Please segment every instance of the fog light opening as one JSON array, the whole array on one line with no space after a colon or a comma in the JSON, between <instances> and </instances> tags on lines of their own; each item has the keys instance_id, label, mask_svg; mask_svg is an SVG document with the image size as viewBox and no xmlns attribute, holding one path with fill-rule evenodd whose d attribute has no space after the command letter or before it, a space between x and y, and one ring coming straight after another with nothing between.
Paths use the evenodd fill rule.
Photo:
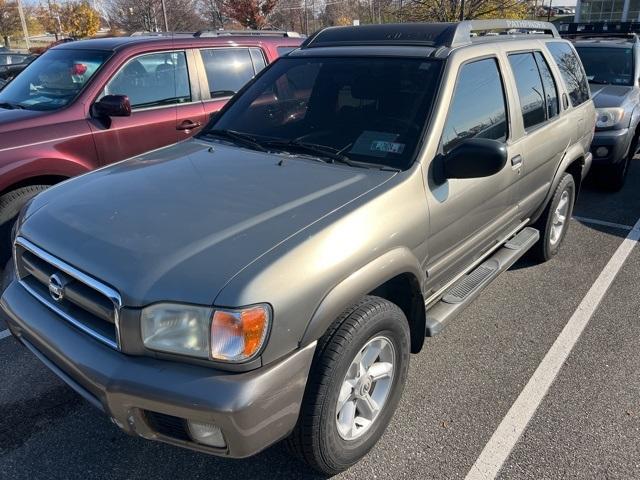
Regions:
<instances>
[{"instance_id":1,"label":"fog light opening","mask_svg":"<svg viewBox=\"0 0 640 480\"><path fill-rule=\"evenodd\" d=\"M608 155L609 151L610 150L606 147L601 147L603 146L596 148L596 156L600 157L604 157Z\"/></svg>"},{"instance_id":2,"label":"fog light opening","mask_svg":"<svg viewBox=\"0 0 640 480\"><path fill-rule=\"evenodd\" d=\"M194 441L201 444L218 448L222 448L226 447L226 442L220 428L212 423L205 423L192 421L188 421L188 426L189 434Z\"/></svg>"}]
</instances>

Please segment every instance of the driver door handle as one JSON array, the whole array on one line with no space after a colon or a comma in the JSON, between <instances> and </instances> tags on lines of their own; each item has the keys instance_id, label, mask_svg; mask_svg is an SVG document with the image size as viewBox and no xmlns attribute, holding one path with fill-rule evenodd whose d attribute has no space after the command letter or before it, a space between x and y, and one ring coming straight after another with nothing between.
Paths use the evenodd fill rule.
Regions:
<instances>
[{"instance_id":1,"label":"driver door handle","mask_svg":"<svg viewBox=\"0 0 640 480\"><path fill-rule=\"evenodd\" d=\"M196 122L189 120L185 120L176 127L177 130L189 130L197 128L201 126L201 122Z\"/></svg>"},{"instance_id":2,"label":"driver door handle","mask_svg":"<svg viewBox=\"0 0 640 480\"><path fill-rule=\"evenodd\" d=\"M517 155L511 158L511 163L512 167L517 168L521 167L523 162L523 158L521 155Z\"/></svg>"}]
</instances>

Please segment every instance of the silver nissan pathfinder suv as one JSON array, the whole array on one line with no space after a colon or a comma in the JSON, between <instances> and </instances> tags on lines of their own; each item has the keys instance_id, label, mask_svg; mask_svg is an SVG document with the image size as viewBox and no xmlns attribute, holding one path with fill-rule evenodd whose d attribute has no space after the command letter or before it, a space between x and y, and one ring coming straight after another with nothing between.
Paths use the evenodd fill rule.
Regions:
<instances>
[{"instance_id":1,"label":"silver nissan pathfinder suv","mask_svg":"<svg viewBox=\"0 0 640 480\"><path fill-rule=\"evenodd\" d=\"M435 335L492 281L529 250L542 261L554 257L563 242L579 187L590 166L595 114L584 72L571 43L561 39L551 23L519 21L474 21L451 24L376 25L325 29L307 39L302 47L273 63L242 89L196 138L94 171L44 191L22 210L15 227L12 276L0 302L12 334L40 360L127 433L213 454L234 457L247 457L282 439L314 469L330 474L349 468L371 449L390 422L406 383L410 353L420 352L427 336Z\"/></svg>"}]
</instances>

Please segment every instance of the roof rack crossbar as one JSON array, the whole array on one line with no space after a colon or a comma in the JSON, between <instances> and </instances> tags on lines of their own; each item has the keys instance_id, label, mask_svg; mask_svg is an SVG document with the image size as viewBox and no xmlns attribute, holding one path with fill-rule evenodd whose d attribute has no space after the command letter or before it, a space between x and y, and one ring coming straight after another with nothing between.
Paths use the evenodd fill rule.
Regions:
<instances>
[{"instance_id":1,"label":"roof rack crossbar","mask_svg":"<svg viewBox=\"0 0 640 480\"><path fill-rule=\"evenodd\" d=\"M546 35L556 38L561 38L554 25L549 22L526 20L471 20L454 23L415 23L368 25L345 27L330 27L314 33L302 44L301 48L311 48L324 46L351 45L405 45L454 48L472 43L474 37L479 37L478 32L531 33Z\"/></svg>"}]
</instances>

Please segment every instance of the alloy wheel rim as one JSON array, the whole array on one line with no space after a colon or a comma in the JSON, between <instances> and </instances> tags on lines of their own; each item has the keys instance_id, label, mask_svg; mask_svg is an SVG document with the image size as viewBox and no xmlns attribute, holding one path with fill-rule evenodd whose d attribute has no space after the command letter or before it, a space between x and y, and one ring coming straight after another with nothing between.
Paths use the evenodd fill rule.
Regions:
<instances>
[{"instance_id":1,"label":"alloy wheel rim","mask_svg":"<svg viewBox=\"0 0 640 480\"><path fill-rule=\"evenodd\" d=\"M337 402L336 415L336 424L339 435L345 440L353 440L359 438L369 430L375 422L388 400L392 385L396 367L396 354L392 343L386 336L378 336L371 339L364 345L353 359L342 382Z\"/></svg>"},{"instance_id":2,"label":"alloy wheel rim","mask_svg":"<svg viewBox=\"0 0 640 480\"><path fill-rule=\"evenodd\" d=\"M567 217L569 209L570 198L568 190L564 190L561 195L560 200L554 211L550 233L550 244L553 246L559 242L561 238L567 221Z\"/></svg>"}]
</instances>

